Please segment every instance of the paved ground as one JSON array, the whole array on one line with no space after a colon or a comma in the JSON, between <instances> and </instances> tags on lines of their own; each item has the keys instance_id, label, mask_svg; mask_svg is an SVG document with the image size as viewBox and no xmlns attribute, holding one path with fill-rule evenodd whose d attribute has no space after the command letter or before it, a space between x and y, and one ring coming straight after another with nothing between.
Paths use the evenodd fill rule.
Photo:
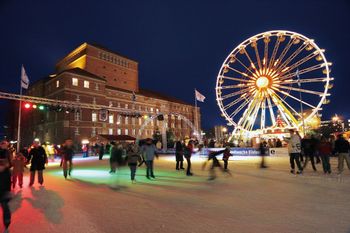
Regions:
<instances>
[{"instance_id":1,"label":"paved ground","mask_svg":"<svg viewBox=\"0 0 350 233\"><path fill-rule=\"evenodd\" d=\"M163 157L155 163L156 180L149 181L144 176L145 168L138 169L137 184L130 184L128 167L123 168L118 175L108 175L108 160L100 161L94 160L77 161L72 179L65 181L58 167L52 166L45 171L45 185L42 189L38 186L31 188L26 186L21 190L17 188L14 192L14 198L11 203L13 214L13 223L10 228L11 233L71 232L76 233L111 232L153 232L206 233L221 232L226 233L237 232L241 233L248 232L289 233L287 232L334 233L350 232L350 174L348 170L341 176L334 175L326 176L320 171L315 173L309 167L303 176L289 174L288 158L275 158L269 160L269 168L265 170L257 169L257 159L230 162L230 167L233 173L232 177L220 173L216 181L207 181L208 171L201 171L202 161L194 162L194 177L186 177L182 171L175 171L173 161ZM24 182L28 184L27 175ZM335 167L336 160L331 163Z\"/></svg>"}]
</instances>

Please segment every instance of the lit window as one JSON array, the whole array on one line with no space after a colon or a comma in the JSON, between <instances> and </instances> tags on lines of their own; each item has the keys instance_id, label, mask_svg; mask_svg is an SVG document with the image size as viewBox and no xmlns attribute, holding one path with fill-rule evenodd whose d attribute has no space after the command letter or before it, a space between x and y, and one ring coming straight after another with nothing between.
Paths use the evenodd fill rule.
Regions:
<instances>
[{"instance_id":1,"label":"lit window","mask_svg":"<svg viewBox=\"0 0 350 233\"><path fill-rule=\"evenodd\" d=\"M111 128L109 128L108 133L109 135L113 135L113 129Z\"/></svg>"},{"instance_id":2,"label":"lit window","mask_svg":"<svg viewBox=\"0 0 350 233\"><path fill-rule=\"evenodd\" d=\"M128 109L128 104L125 104L125 109Z\"/></svg>"},{"instance_id":3,"label":"lit window","mask_svg":"<svg viewBox=\"0 0 350 233\"><path fill-rule=\"evenodd\" d=\"M150 110L152 112L155 110L151 107Z\"/></svg>"},{"instance_id":4,"label":"lit window","mask_svg":"<svg viewBox=\"0 0 350 233\"><path fill-rule=\"evenodd\" d=\"M136 129L132 129L132 135L136 135Z\"/></svg>"},{"instance_id":5,"label":"lit window","mask_svg":"<svg viewBox=\"0 0 350 233\"><path fill-rule=\"evenodd\" d=\"M121 122L121 116L119 114L117 117L117 124L119 125Z\"/></svg>"},{"instance_id":6,"label":"lit window","mask_svg":"<svg viewBox=\"0 0 350 233\"><path fill-rule=\"evenodd\" d=\"M80 111L76 111L75 114L75 121L80 121L81 117Z\"/></svg>"},{"instance_id":7,"label":"lit window","mask_svg":"<svg viewBox=\"0 0 350 233\"><path fill-rule=\"evenodd\" d=\"M128 129L125 129L125 135L128 135L129 134Z\"/></svg>"},{"instance_id":8,"label":"lit window","mask_svg":"<svg viewBox=\"0 0 350 233\"><path fill-rule=\"evenodd\" d=\"M125 120L125 124L128 124L128 117L126 115Z\"/></svg>"},{"instance_id":9,"label":"lit window","mask_svg":"<svg viewBox=\"0 0 350 233\"><path fill-rule=\"evenodd\" d=\"M72 85L74 86L78 86L78 79L76 78L72 78Z\"/></svg>"},{"instance_id":10,"label":"lit window","mask_svg":"<svg viewBox=\"0 0 350 233\"><path fill-rule=\"evenodd\" d=\"M111 114L109 116L109 123L113 124L114 122L114 116L115 115Z\"/></svg>"},{"instance_id":11,"label":"lit window","mask_svg":"<svg viewBox=\"0 0 350 233\"><path fill-rule=\"evenodd\" d=\"M84 88L89 88L89 81L86 81L85 79L84 84Z\"/></svg>"},{"instance_id":12,"label":"lit window","mask_svg":"<svg viewBox=\"0 0 350 233\"><path fill-rule=\"evenodd\" d=\"M99 84L97 82L95 85L95 90L99 90Z\"/></svg>"},{"instance_id":13,"label":"lit window","mask_svg":"<svg viewBox=\"0 0 350 233\"><path fill-rule=\"evenodd\" d=\"M117 134L120 135L121 135L121 129L117 129Z\"/></svg>"},{"instance_id":14,"label":"lit window","mask_svg":"<svg viewBox=\"0 0 350 233\"><path fill-rule=\"evenodd\" d=\"M142 125L142 120L143 119L139 118L139 125Z\"/></svg>"},{"instance_id":15,"label":"lit window","mask_svg":"<svg viewBox=\"0 0 350 233\"><path fill-rule=\"evenodd\" d=\"M93 112L92 115L92 122L97 122L97 113Z\"/></svg>"},{"instance_id":16,"label":"lit window","mask_svg":"<svg viewBox=\"0 0 350 233\"><path fill-rule=\"evenodd\" d=\"M58 88L60 83L59 84L59 80L56 80L56 88Z\"/></svg>"}]
</instances>

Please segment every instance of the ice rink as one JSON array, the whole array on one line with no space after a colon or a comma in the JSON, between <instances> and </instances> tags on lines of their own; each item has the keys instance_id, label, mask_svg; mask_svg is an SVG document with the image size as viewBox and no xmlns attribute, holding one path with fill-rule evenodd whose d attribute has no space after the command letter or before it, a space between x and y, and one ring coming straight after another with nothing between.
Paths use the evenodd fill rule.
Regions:
<instances>
[{"instance_id":1,"label":"ice rink","mask_svg":"<svg viewBox=\"0 0 350 233\"><path fill-rule=\"evenodd\" d=\"M99 162L96 158L76 161L71 179L65 180L59 167L55 164L45 170L45 184L41 189L37 183L32 188L28 188L28 170L25 175L25 187L21 190L16 187L11 205L13 216L10 233L51 233L55 232L90 233L126 233L130 232L155 233L212 233L216 232L229 233L233 232L242 233L248 232L285 233L291 232L296 233L350 233L350 172L346 169L341 177L336 174L336 159L331 160L334 173L330 175L323 175L321 164L317 164L318 172L313 172L310 164L303 175L293 175L289 173L288 157L267 159L268 169L258 169L259 160L254 158L230 161L229 167L232 172L232 177L217 170L218 178L214 181L208 181L208 165L206 170L201 169L203 163L202 159L194 159L193 166L194 177L187 177L183 171L176 171L173 158L163 157L155 161L155 180L146 180L144 166L137 170L137 184L130 183L129 167L124 167L114 175L109 174L108 157Z\"/></svg>"}]
</instances>

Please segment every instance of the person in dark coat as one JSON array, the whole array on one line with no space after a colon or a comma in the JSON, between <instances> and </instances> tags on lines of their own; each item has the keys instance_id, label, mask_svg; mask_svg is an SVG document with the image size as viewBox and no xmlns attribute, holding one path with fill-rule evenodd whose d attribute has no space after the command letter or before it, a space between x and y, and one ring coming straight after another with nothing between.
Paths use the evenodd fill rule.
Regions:
<instances>
[{"instance_id":1,"label":"person in dark coat","mask_svg":"<svg viewBox=\"0 0 350 233\"><path fill-rule=\"evenodd\" d=\"M130 169L130 171L131 179L132 183L136 183L136 179L135 178L137 166L140 161L141 163L141 159L139 147L135 144L129 144L127 148L127 162Z\"/></svg>"},{"instance_id":2,"label":"person in dark coat","mask_svg":"<svg viewBox=\"0 0 350 233\"><path fill-rule=\"evenodd\" d=\"M105 152L104 144L102 142L99 148L99 160L102 160L103 156Z\"/></svg>"},{"instance_id":3,"label":"person in dark coat","mask_svg":"<svg viewBox=\"0 0 350 233\"><path fill-rule=\"evenodd\" d=\"M42 186L44 181L43 176L43 171L45 168L45 164L49 163L48 162L47 156L44 149L40 144L38 141L34 141L33 144L33 148L30 150L29 155L29 160L31 164L30 171L30 181L29 186L31 186L34 184L35 174L36 170L38 173L38 181Z\"/></svg>"},{"instance_id":4,"label":"person in dark coat","mask_svg":"<svg viewBox=\"0 0 350 233\"><path fill-rule=\"evenodd\" d=\"M6 231L7 230L11 222L11 212L8 204L11 198L10 199L11 183L11 175L10 171L11 163L11 155L9 150L8 149L8 142L3 140L0 144L0 200L1 206L3 213L3 223L5 227Z\"/></svg>"},{"instance_id":5,"label":"person in dark coat","mask_svg":"<svg viewBox=\"0 0 350 233\"><path fill-rule=\"evenodd\" d=\"M338 172L340 175L343 171L344 167L344 160L346 161L349 171L350 169L350 158L349 154L350 146L349 142L340 134L335 142L335 146L334 150L335 152L338 156Z\"/></svg>"},{"instance_id":6,"label":"person in dark coat","mask_svg":"<svg viewBox=\"0 0 350 233\"><path fill-rule=\"evenodd\" d=\"M73 141L70 139L66 139L61 151L62 159L63 174L66 179L67 179L67 173L70 177L71 175L72 169L73 163L72 165L72 161L74 154Z\"/></svg>"},{"instance_id":7,"label":"person in dark coat","mask_svg":"<svg viewBox=\"0 0 350 233\"><path fill-rule=\"evenodd\" d=\"M183 159L184 161L183 155L184 151L182 143L179 141L177 141L175 145L175 149L176 163L176 170L184 169L183 164Z\"/></svg>"},{"instance_id":8,"label":"person in dark coat","mask_svg":"<svg viewBox=\"0 0 350 233\"><path fill-rule=\"evenodd\" d=\"M265 163L265 158L268 148L267 143L266 141L262 141L259 146L260 153L261 159L260 168L267 168L266 164Z\"/></svg>"},{"instance_id":9,"label":"person in dark coat","mask_svg":"<svg viewBox=\"0 0 350 233\"><path fill-rule=\"evenodd\" d=\"M117 144L114 142L112 142L111 145L112 145L110 149L110 167L111 169L109 173L115 173L117 168L122 165L123 161L123 148L121 144Z\"/></svg>"},{"instance_id":10,"label":"person in dark coat","mask_svg":"<svg viewBox=\"0 0 350 233\"><path fill-rule=\"evenodd\" d=\"M225 150L215 151L209 151L208 156L208 160L203 164L202 169L204 169L207 163L208 162L212 161L209 172L209 176L208 180L215 180L216 178L215 168L218 167L221 171L226 173L232 176L232 175L229 170L225 169L227 170L224 169L217 158L217 156L226 152L230 150L227 148L223 149Z\"/></svg>"},{"instance_id":11,"label":"person in dark coat","mask_svg":"<svg viewBox=\"0 0 350 233\"><path fill-rule=\"evenodd\" d=\"M315 138L312 138L308 135L306 135L301 141L301 146L302 152L305 156L305 161L303 166L303 170L305 170L305 168L307 165L309 160L311 161L312 167L314 171L317 171L315 164L315 156L317 144L317 142Z\"/></svg>"}]
</instances>

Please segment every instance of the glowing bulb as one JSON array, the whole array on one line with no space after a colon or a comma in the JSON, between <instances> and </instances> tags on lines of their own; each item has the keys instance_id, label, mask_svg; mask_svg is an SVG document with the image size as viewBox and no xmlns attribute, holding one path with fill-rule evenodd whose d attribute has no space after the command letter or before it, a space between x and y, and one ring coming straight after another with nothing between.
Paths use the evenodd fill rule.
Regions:
<instances>
[{"instance_id":1,"label":"glowing bulb","mask_svg":"<svg viewBox=\"0 0 350 233\"><path fill-rule=\"evenodd\" d=\"M266 88L269 84L269 79L266 77L262 76L260 77L256 80L256 84L258 88Z\"/></svg>"}]
</instances>

